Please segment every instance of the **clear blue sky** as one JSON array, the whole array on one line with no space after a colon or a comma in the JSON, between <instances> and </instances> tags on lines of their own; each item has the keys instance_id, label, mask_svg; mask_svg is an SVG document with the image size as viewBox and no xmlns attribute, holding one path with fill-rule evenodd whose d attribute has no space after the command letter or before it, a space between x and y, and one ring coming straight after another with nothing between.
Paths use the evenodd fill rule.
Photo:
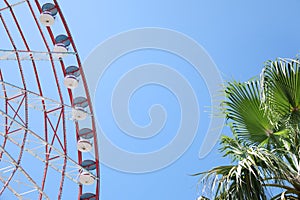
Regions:
<instances>
[{"instance_id":1,"label":"clear blue sky","mask_svg":"<svg viewBox=\"0 0 300 200\"><path fill-rule=\"evenodd\" d=\"M269 59L273 59L277 57L294 57L299 51L300 38L299 36L300 2L296 0L281 1L277 0L267 1L242 1L236 0L218 1L214 0L210 1L196 0L182 1L170 0L136 1L132 0L124 1L113 0L109 1L94 1L84 2L80 1L62 1L61 6L71 29L82 59L86 58L97 45L113 35L132 29L147 27L159 27L175 30L187 35L203 46L212 58L221 72L224 80L230 80L235 79L243 81L259 74L264 62ZM146 174L134 174L121 172L102 165L102 171L101 200L121 199L136 200L185 200L189 199L194 200L200 193L197 189L197 178L188 175L208 169L219 164L226 163L216 149L203 159L198 159L198 153L203 139L203 135L208 128L209 118L208 114L210 101L207 90L202 78L194 75L194 71L190 70L184 75L189 79L197 94L201 116L197 136L188 151L176 162L166 168ZM168 119L165 129L163 129L159 140L152 138L139 145L138 140L128 137L118 130L109 113L103 113L107 115L106 123L104 127L106 133L114 143L129 151L140 152L153 150L153 146L165 144L172 138L172 131L176 131L180 114L177 105L172 104L170 110L174 112ZM148 87L136 94L130 103L132 117L140 126L149 123L146 112L149 105L148 99L154 96L154 100L161 99L161 103L172 102L174 97L166 92L166 96L161 96L161 88ZM166 62L178 70L188 70L188 65L184 65L176 59L172 60L166 55L151 51L143 51L117 61L113 68L127 66L128 70L142 63L157 62ZM107 84L109 88L115 78L113 73L107 73ZM97 110L98 115L102 116L99 110ZM103 112L109 112L108 108ZM166 56L164 61L162 56Z\"/></svg>"},{"instance_id":2,"label":"clear blue sky","mask_svg":"<svg viewBox=\"0 0 300 200\"><path fill-rule=\"evenodd\" d=\"M193 0L183 1L175 0L153 1L129 0L125 1L111 0L67 1L60 1L60 5L68 24L82 60L86 59L95 47L113 35L136 28L153 27L166 28L180 32L192 38L206 50L217 66L224 80L228 81L234 79L244 81L259 74L263 65L266 60L278 57L294 57L300 51L300 28L299 24L300 14L300 1L296 0L249 1L231 0L224 1L218 0ZM197 135L189 149L175 162L169 166L153 172L141 174L127 173L116 170L101 164L101 200L195 200L201 193L197 185L199 177L192 177L191 174L209 169L214 166L227 163L221 156L216 147L209 155L202 159L198 157L199 150L210 121L209 115L210 97L203 79L200 75L196 74L191 65L177 57L161 51L153 50L143 50L131 53L117 60L106 73L96 93L97 102L96 111L100 121L104 122L102 127L106 135L114 144L128 151L139 153L144 153L154 151L168 143L176 134L180 119L180 109L175 97L170 91L156 85L149 85L142 88L133 95L129 103L129 110L132 118L136 124L143 126L149 123L147 111L151 105L159 103L165 106L168 116L166 123L160 133L154 137L142 140L130 137L123 133L117 126L113 119L110 107L102 103L109 100L111 89L122 74L142 64L153 63L166 64L178 71L189 81L195 92L199 103L200 119ZM228 131L224 130L225 135Z\"/></svg>"}]
</instances>

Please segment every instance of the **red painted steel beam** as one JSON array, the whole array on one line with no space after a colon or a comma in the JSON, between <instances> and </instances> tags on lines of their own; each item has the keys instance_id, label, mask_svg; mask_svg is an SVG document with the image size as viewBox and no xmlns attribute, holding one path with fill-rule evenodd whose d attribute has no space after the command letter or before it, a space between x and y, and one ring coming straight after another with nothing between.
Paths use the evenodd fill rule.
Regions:
<instances>
[{"instance_id":1,"label":"red painted steel beam","mask_svg":"<svg viewBox=\"0 0 300 200\"><path fill-rule=\"evenodd\" d=\"M5 0L5 2L10 11L19 32L27 50L28 51L30 51L30 49L27 41L26 40L21 28L15 15L13 10L12 9L11 5ZM51 58L52 67L56 82L56 84L54 84L58 87L58 91L62 105L63 103L62 94L60 89L59 86L57 75L55 69L54 63L52 59ZM63 121L63 135L64 140L66 140L65 136L66 134L65 125L65 121L64 123L65 118L64 117L60 119ZM32 64L35 70L36 74L36 79L38 80L38 75L37 76L36 66L34 61L32 58ZM64 177L64 170L62 173L61 184L59 185L63 185ZM43 184L41 185L44 185L46 178L47 173L44 173L43 180ZM61 186L58 195L60 199L62 192L62 191ZM48 131L45 131L45 137L47 140L48 136ZM20 59L18 56L18 55L17 51L16 51L17 59L20 64ZM43 171L47 171L48 167L46 163L45 170ZM45 149L46 153L50 150L47 148ZM28 0L27 2L30 8L30 3ZM65 151L66 151L66 146L62 149ZM26 104L26 108L24 109L28 109L27 103L24 104ZM13 45L15 50L17 49L15 45ZM24 145L23 143L21 151L23 151L23 147ZM11 41L13 41L11 36L10 35ZM21 152L19 157L21 157L22 153ZM39 87L40 85L39 80L38 82ZM46 155L46 162L48 157ZM8 31L8 29L6 26L6 30ZM41 92L41 86L40 88L40 94ZM40 198L42 198L42 195L40 195ZM49 50L50 53L50 48L48 48ZM28 116L28 113L25 115ZM52 134L55 135L56 135L56 133ZM25 136L24 139L23 141L25 141ZM62 110L64 109L62 106ZM26 89L26 87L23 88ZM45 122L47 121L45 120L44 120ZM45 115L44 118L46 117ZM14 171L13 174L15 173Z\"/></svg>"},{"instance_id":2,"label":"red painted steel beam","mask_svg":"<svg viewBox=\"0 0 300 200\"><path fill-rule=\"evenodd\" d=\"M83 84L88 102L88 106L90 110L91 114L92 122L92 128L94 135L94 148L96 160L96 173L98 178L97 182L96 191L96 196L98 200L100 197L100 169L99 160L98 143L96 131L96 126L93 112L93 108L90 95L89 94L88 86L87 83L82 66L80 58L77 52L78 52L74 41L72 37L71 33L64 16L63 15L58 4L57 0L53 0L54 3L56 4L58 11L59 14L63 24L64 24L66 31L71 43L73 49L76 54L75 54L82 79ZM77 132L77 138L79 138L78 133L78 129Z\"/></svg>"},{"instance_id":3,"label":"red painted steel beam","mask_svg":"<svg viewBox=\"0 0 300 200\"><path fill-rule=\"evenodd\" d=\"M30 2L31 1L27 1L30 11L38 28L38 29L43 41L46 48L49 53L50 59L51 64L54 75L61 104L64 104L64 102L58 79L58 75L57 75L52 55L50 47L47 41L40 25L35 14L32 6ZM67 150L67 145L66 140L67 142L66 133L66 128L64 110L64 106L62 106L61 110L62 116L60 119L62 120L63 136L63 146L61 141L59 139L59 142L65 154L66 154ZM66 167L66 158L64 158L64 162L63 169L61 176L60 188L59 189L58 199L60 199L62 195L62 188L65 176L64 174ZM47 175L48 167L48 162L45 162L44 175L43 173L42 189L44 189ZM46 161L49 161L49 157L51 150L51 148L46 147ZM49 113L45 113L44 119L45 123L49 124L49 117L46 115ZM45 136L47 143L49 139L49 130L48 128L46 133L45 131ZM53 138L58 135L57 134L55 130L53 133ZM39 199L42 199L42 196L40 195ZM41 11L41 8L39 8L39 11Z\"/></svg>"},{"instance_id":4,"label":"red painted steel beam","mask_svg":"<svg viewBox=\"0 0 300 200\"><path fill-rule=\"evenodd\" d=\"M4 84L2 84L2 90L4 94L5 100L5 112L8 113L8 107L7 103L8 104L6 88ZM3 148L5 148L7 140L7 138L8 137L4 137L3 144L2 143ZM0 80L3 81L4 81L3 75L1 69L0 70ZM9 127L5 126L5 136L8 134L8 128ZM6 115L5 118L5 124L8 124L8 119ZM0 152L0 163L2 158L3 152ZM1 18L1 14L0 16Z\"/></svg>"},{"instance_id":5,"label":"red painted steel beam","mask_svg":"<svg viewBox=\"0 0 300 200\"><path fill-rule=\"evenodd\" d=\"M15 51L17 48L11 34L2 15L0 15L1 20L4 26L5 30L14 49ZM26 94L24 94L25 101L24 102L24 117L25 127L28 127L28 99ZM20 73L23 86L23 87L26 91L26 85L25 78L22 67L19 57L18 53L16 53L17 60ZM19 155L17 161L18 165L20 162L23 154L23 150L25 143L27 134L27 130L25 130ZM11 174L4 184L1 190L0 191L0 195L3 193L6 188L13 177L17 170L17 168L15 168L12 172ZM14 20L16 20L16 18L12 9L8 2L5 0L4 1L5 3L9 9ZM18 24L17 25L17 26L20 31L20 28ZM14 113L17 114L17 113L18 112ZM6 104L8 103L7 101Z\"/></svg>"}]
</instances>

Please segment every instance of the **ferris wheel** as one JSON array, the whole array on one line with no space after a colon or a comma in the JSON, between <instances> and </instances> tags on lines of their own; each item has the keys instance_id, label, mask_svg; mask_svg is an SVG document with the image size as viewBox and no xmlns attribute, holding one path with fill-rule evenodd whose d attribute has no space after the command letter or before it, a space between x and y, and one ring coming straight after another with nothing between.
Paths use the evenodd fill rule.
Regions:
<instances>
[{"instance_id":1,"label":"ferris wheel","mask_svg":"<svg viewBox=\"0 0 300 200\"><path fill-rule=\"evenodd\" d=\"M0 199L68 199L95 200L99 199L100 177L99 159L95 121L87 84L79 55L67 23L57 0L2 0L0 4L0 114ZM85 92L78 94L76 90Z\"/></svg>"}]
</instances>

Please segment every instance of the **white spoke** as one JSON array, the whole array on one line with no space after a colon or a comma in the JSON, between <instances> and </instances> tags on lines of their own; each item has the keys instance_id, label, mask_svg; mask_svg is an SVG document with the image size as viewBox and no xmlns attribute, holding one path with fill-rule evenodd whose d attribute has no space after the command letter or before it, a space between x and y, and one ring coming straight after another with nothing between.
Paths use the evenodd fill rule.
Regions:
<instances>
[{"instance_id":1,"label":"white spoke","mask_svg":"<svg viewBox=\"0 0 300 200\"><path fill-rule=\"evenodd\" d=\"M0 60L17 60L17 53L19 57L19 60L27 60L44 61L48 61L52 59L53 60L59 60L59 57L62 55L60 54L73 55L76 53L74 52L50 52L32 51L27 51L17 50L19 51L11 50L6 50L0 49Z\"/></svg>"},{"instance_id":2,"label":"white spoke","mask_svg":"<svg viewBox=\"0 0 300 200\"><path fill-rule=\"evenodd\" d=\"M22 124L13 119L1 110L0 111L0 115L2 115L8 118L24 129L27 130L28 134L31 136L31 140L27 139L25 143L34 143L38 144L38 147L28 148L25 144L24 151L27 152L39 160L43 162L45 162L45 152L43 151L38 151L41 147L45 147L47 146L52 149L51 157L53 157L57 156L57 158L52 160L48 161L48 165L53 169L60 173L64 172L63 171L63 165L59 163L55 163L62 159L66 158L68 163L66 171L64 174L68 178L74 182L78 184L79 184L78 179L77 181L78 172L86 172L90 173L93 177L93 178L97 179L97 177L81 166L75 161L71 158L62 152L54 146L50 144L45 141L38 135L31 130L30 129L26 129ZM10 134L6 136L9 141L10 141L17 146L21 148L21 140L19 143L15 137L11 137ZM5 136L5 134L0 132L0 135ZM74 172L77 171L76 175ZM43 144L43 146L39 145L41 144Z\"/></svg>"},{"instance_id":3,"label":"white spoke","mask_svg":"<svg viewBox=\"0 0 300 200\"><path fill-rule=\"evenodd\" d=\"M9 96L12 97L20 95L23 95L25 92L27 95L28 103L28 107L37 110L44 112L44 111L49 113L50 114L57 117L61 114L58 112L48 112L50 111L64 107L65 115L67 120L73 120L72 114L72 110L74 109L71 105L63 104L56 100L42 96L34 92L27 90L25 90L19 87L6 82L0 81L0 84L4 85L8 94L13 94ZM19 104L20 100L17 98L9 101ZM5 97L0 95L0 99L5 99ZM86 111L86 114L91 115L89 111ZM45 105L47 107L45 111L43 106ZM42 100L44 100L44 105L42 105Z\"/></svg>"}]
</instances>

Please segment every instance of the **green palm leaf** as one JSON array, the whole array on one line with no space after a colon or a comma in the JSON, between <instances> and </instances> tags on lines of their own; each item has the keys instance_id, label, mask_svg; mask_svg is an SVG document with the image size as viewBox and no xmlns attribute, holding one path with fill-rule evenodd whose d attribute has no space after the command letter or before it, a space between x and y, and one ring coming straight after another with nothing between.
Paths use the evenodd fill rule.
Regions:
<instances>
[{"instance_id":1,"label":"green palm leaf","mask_svg":"<svg viewBox=\"0 0 300 200\"><path fill-rule=\"evenodd\" d=\"M263 91L263 100L273 114L278 116L282 120L284 120L294 124L300 122L300 87L300 68L299 61L295 60L289 62L285 60L268 61L262 72L261 76L261 80Z\"/></svg>"},{"instance_id":2,"label":"green palm leaf","mask_svg":"<svg viewBox=\"0 0 300 200\"><path fill-rule=\"evenodd\" d=\"M233 131L237 133L238 137L249 143L259 144L266 140L275 130L275 126L270 120L268 115L261 105L260 90L260 85L259 81L250 81L252 82L242 83L234 82L227 85L225 92L228 99L225 103L225 112L226 116L230 121Z\"/></svg>"}]
</instances>

